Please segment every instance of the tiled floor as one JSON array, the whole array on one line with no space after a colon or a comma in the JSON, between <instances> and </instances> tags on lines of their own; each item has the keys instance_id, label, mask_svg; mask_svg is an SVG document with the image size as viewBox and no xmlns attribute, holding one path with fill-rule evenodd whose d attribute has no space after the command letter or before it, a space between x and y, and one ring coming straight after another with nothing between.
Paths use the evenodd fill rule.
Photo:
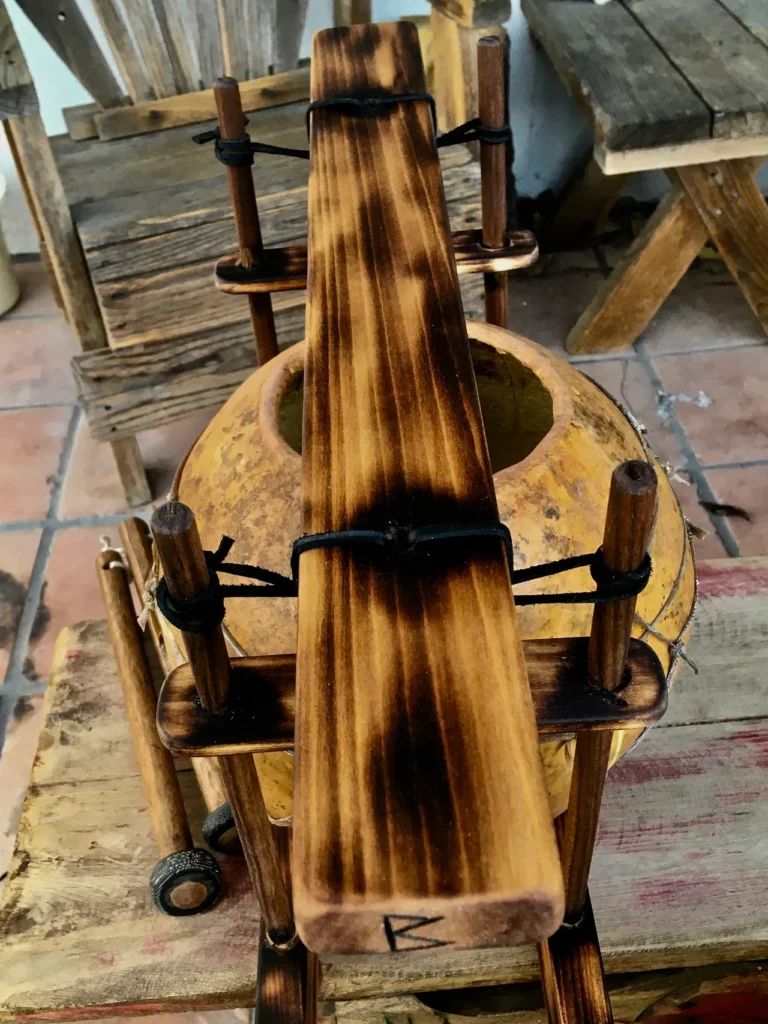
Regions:
<instances>
[{"instance_id":1,"label":"tiled floor","mask_svg":"<svg viewBox=\"0 0 768 1024\"><path fill-rule=\"evenodd\" d=\"M102 534L114 534L125 507L109 449L91 440L77 406L68 363L75 347L71 332L59 314L39 262L17 265L25 293L19 305L0 322L0 587L0 741L6 740L0 760L0 877L5 869L41 723L42 697L56 635L64 624L102 614L93 565ZM679 472L680 482L674 482L687 518L709 533L695 544L700 558L768 554L768 351L763 334L737 289L717 261L700 261L688 274L633 349L604 358L580 358L579 367L620 398L642 422L659 457ZM616 252L608 246L544 259L532 272L514 278L511 288L511 327L563 355L562 340L615 260ZM139 439L157 495L164 494L181 457L207 421L208 413L148 433ZM710 513L699 502L734 506L729 516Z\"/></svg>"}]
</instances>

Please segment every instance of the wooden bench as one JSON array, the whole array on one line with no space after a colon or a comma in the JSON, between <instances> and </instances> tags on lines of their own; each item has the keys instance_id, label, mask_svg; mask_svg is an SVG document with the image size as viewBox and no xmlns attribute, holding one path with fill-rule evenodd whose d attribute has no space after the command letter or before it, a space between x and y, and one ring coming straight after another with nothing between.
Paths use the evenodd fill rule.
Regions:
<instances>
[{"instance_id":1,"label":"wooden bench","mask_svg":"<svg viewBox=\"0 0 768 1024\"><path fill-rule=\"evenodd\" d=\"M9 1021L78 1019L180 1010L204 1011L253 1005L257 979L258 915L242 860L223 857L226 891L222 904L203 917L167 917L153 910L146 880L157 858L105 624L92 621L66 630L59 640L36 763L21 822L15 856L0 908L0 1019ZM711 562L700 566L702 598L690 652L701 668L698 677L687 671L671 692L669 713L609 775L590 886L617 1020L634 1020L652 1004L674 1005L720 985L760 987L766 1000L765 962L768 958L768 907L760 897L768 870L768 684L757 658L765 647L768 600L768 558ZM338 1022L438 1024L480 1016L483 1024L533 1024L542 1018L535 946L459 952L444 948L398 958L386 955L329 956L320 958L320 991L324 1017ZM188 761L181 759L177 766L196 837L204 810Z\"/></svg>"},{"instance_id":2,"label":"wooden bench","mask_svg":"<svg viewBox=\"0 0 768 1024\"><path fill-rule=\"evenodd\" d=\"M620 196L632 172L665 169L672 183L669 192L569 334L565 347L574 355L623 349L636 339L687 270L708 239L712 239L764 330L768 331L768 210L753 176L768 155L768 6L761 0L617 0L605 6L549 0L521 0L532 33L545 50L562 81L589 120L594 134L594 161L567 197L556 220L578 230L594 222Z\"/></svg>"}]
</instances>

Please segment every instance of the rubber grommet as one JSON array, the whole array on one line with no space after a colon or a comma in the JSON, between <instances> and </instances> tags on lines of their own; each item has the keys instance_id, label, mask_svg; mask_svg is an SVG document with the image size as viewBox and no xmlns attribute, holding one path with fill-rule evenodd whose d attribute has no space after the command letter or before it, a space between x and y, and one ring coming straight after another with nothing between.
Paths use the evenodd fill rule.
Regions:
<instances>
[{"instance_id":1,"label":"rubber grommet","mask_svg":"<svg viewBox=\"0 0 768 1024\"><path fill-rule=\"evenodd\" d=\"M150 879L150 890L153 902L157 909L171 916L187 916L205 912L215 905L221 897L223 890L223 882L220 868L216 860L209 851L199 848L192 848L170 854L158 862L152 872ZM192 905L184 905L174 901L173 893L183 884L203 886L204 892L200 900Z\"/></svg>"},{"instance_id":2,"label":"rubber grommet","mask_svg":"<svg viewBox=\"0 0 768 1024\"><path fill-rule=\"evenodd\" d=\"M202 835L208 846L217 853L232 855L242 855L242 849L236 831L236 827L230 804L224 803L207 815L202 827ZM228 833L233 833L226 839Z\"/></svg>"}]
</instances>

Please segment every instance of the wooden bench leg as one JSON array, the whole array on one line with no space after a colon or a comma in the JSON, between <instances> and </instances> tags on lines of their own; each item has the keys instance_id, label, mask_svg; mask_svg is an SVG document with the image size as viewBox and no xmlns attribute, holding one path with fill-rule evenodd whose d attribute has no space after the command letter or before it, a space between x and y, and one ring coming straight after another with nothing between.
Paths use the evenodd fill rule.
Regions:
<instances>
[{"instance_id":1,"label":"wooden bench leg","mask_svg":"<svg viewBox=\"0 0 768 1024\"><path fill-rule=\"evenodd\" d=\"M146 504L151 501L152 496L138 443L136 437L129 437L109 442L129 508Z\"/></svg>"},{"instance_id":2,"label":"wooden bench leg","mask_svg":"<svg viewBox=\"0 0 768 1024\"><path fill-rule=\"evenodd\" d=\"M102 317L68 203L41 117L36 113L6 120L4 127L20 176L25 182L25 192L31 204L32 214L56 280L65 312L82 350L89 351L108 348L108 342ZM110 442L129 506L134 506L150 502L151 493L135 437Z\"/></svg>"},{"instance_id":3,"label":"wooden bench leg","mask_svg":"<svg viewBox=\"0 0 768 1024\"><path fill-rule=\"evenodd\" d=\"M621 196L631 174L605 175L595 160L590 158L584 160L563 189L556 212L539 236L540 246L544 252L564 251L582 247L596 234L602 230L613 207Z\"/></svg>"},{"instance_id":4,"label":"wooden bench leg","mask_svg":"<svg viewBox=\"0 0 768 1024\"><path fill-rule=\"evenodd\" d=\"M754 180L755 163L750 160L731 160L679 168L676 173L744 296L760 322L764 331L768 335L768 206Z\"/></svg>"},{"instance_id":5,"label":"wooden bench leg","mask_svg":"<svg viewBox=\"0 0 768 1024\"><path fill-rule=\"evenodd\" d=\"M680 184L675 184L666 195L640 234L621 259L610 276L603 284L566 339L565 346L570 354L588 354L614 351L629 347L647 325L682 277L707 241L709 236L694 204Z\"/></svg>"}]
</instances>

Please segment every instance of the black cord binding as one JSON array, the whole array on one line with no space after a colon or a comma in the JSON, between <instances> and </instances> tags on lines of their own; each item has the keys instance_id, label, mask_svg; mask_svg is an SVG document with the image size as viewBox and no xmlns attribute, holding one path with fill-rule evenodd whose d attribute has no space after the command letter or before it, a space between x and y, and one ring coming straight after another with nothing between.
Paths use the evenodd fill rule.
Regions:
<instances>
[{"instance_id":1,"label":"black cord binding","mask_svg":"<svg viewBox=\"0 0 768 1024\"><path fill-rule=\"evenodd\" d=\"M592 554L580 555L514 571L511 535L505 524L498 522L476 524L439 524L413 529L394 527L388 531L366 530L347 530L305 535L294 542L291 561L292 578L257 566L224 561L235 541L224 536L216 552L205 552L210 578L209 587L192 600L171 597L164 579L158 584L156 598L159 609L171 623L184 632L207 633L223 622L225 615L224 598L297 597L300 556L308 550L333 547L374 547L398 557L416 553L423 545L494 536L503 542L513 585L588 566L597 586L594 591L527 595L516 595L516 605L557 604L596 604L625 600L638 594L645 588L652 570L651 558L647 553L639 569L620 573L606 568L601 548ZM220 584L218 572L259 580L262 585Z\"/></svg>"},{"instance_id":2,"label":"black cord binding","mask_svg":"<svg viewBox=\"0 0 768 1024\"><path fill-rule=\"evenodd\" d=\"M201 145L214 141L216 158L226 166L251 166L256 153L274 154L309 160L309 149L299 149L251 141L247 134L243 139L235 140L221 139L220 127L193 135L193 141ZM403 93L361 97L339 97L311 102L308 106L306 114L307 133L309 134L311 112L332 109L353 116L373 116L402 102L423 100L430 103L433 121L436 127L436 111L434 98L429 93ZM509 125L498 128L484 127L480 118L475 118L437 137L436 148L477 141L493 144L502 144L512 140L511 129Z\"/></svg>"}]
</instances>

